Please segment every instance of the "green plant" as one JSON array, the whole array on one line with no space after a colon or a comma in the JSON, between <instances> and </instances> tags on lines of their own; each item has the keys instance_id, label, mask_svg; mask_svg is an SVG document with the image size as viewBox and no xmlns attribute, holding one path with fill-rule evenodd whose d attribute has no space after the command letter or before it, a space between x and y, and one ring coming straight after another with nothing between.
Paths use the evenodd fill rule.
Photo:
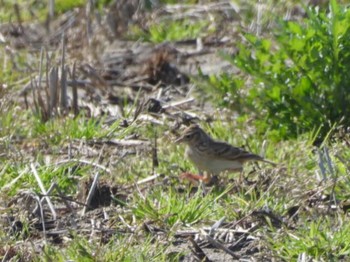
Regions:
<instances>
[{"instance_id":1,"label":"green plant","mask_svg":"<svg viewBox=\"0 0 350 262\"><path fill-rule=\"evenodd\" d=\"M350 242L348 236L350 228L348 224L345 224L341 226L335 224L331 219L323 218L321 216L318 220L306 223L304 226L293 232L287 231L289 230L282 231L280 236L269 239L274 251L279 256L285 260L289 261L292 259L296 259L303 253L310 258L322 261L335 261L349 257L349 252ZM340 215L339 220L344 219Z\"/></svg>"},{"instance_id":2,"label":"green plant","mask_svg":"<svg viewBox=\"0 0 350 262\"><path fill-rule=\"evenodd\" d=\"M350 115L350 108L346 105L350 104L350 93L348 89L350 78L348 71L350 63L350 10L340 6L333 0L330 4L330 12L326 13L315 8L307 11L308 17L303 23L292 21L280 21L279 26L275 33L274 40L263 38L250 34L245 34L246 43L240 45L239 52L234 58L223 55L241 70L252 77L251 87L246 90L241 81L242 77L231 82L232 89L226 87L227 81L225 77L210 80L210 84L214 86L220 86L219 90L230 93L233 104L237 104L241 107L251 110L258 115L257 125L261 131L271 128L277 131L282 138L293 137L304 132L319 130L319 135L322 139L334 125L340 123L350 127L350 119L344 116Z\"/></svg>"},{"instance_id":3,"label":"green plant","mask_svg":"<svg viewBox=\"0 0 350 262\"><path fill-rule=\"evenodd\" d=\"M84 5L86 1L84 0L73 1L69 0L60 0L56 2L56 6L55 7L58 13L62 13L67 11L76 7L80 7Z\"/></svg>"},{"instance_id":4,"label":"green plant","mask_svg":"<svg viewBox=\"0 0 350 262\"><path fill-rule=\"evenodd\" d=\"M158 190L154 192L154 197L153 195L143 199L136 196L138 200L133 212L137 218L148 219L160 222L161 221L171 226L178 222L189 224L195 223L211 214L211 207L213 204L212 196L202 197L201 192L199 192L192 198L188 200L186 196L180 197L169 187L169 193L165 192L165 190ZM150 199L156 200L154 202Z\"/></svg>"},{"instance_id":5,"label":"green plant","mask_svg":"<svg viewBox=\"0 0 350 262\"><path fill-rule=\"evenodd\" d=\"M175 41L195 38L203 34L206 34L209 30L213 30L213 28L208 28L208 21L195 21L195 22L188 20L183 20L179 21L167 21L151 25L146 33L140 33L136 28L134 34L137 35L141 34L142 37L147 41L156 43L160 43L166 41Z\"/></svg>"}]
</instances>

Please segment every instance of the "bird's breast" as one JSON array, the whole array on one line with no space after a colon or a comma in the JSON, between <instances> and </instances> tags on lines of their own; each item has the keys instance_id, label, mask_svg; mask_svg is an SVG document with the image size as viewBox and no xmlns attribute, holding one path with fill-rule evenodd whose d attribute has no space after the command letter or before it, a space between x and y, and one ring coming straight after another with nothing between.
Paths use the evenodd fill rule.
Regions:
<instances>
[{"instance_id":1,"label":"bird's breast","mask_svg":"<svg viewBox=\"0 0 350 262\"><path fill-rule=\"evenodd\" d=\"M185 151L185 156L192 161L199 170L208 172L213 175L217 175L221 173L221 172L230 171L234 172L239 171L241 171L242 167L242 163L238 161L232 160L223 159L214 157L211 155L205 153L205 151L197 150L188 146Z\"/></svg>"}]
</instances>

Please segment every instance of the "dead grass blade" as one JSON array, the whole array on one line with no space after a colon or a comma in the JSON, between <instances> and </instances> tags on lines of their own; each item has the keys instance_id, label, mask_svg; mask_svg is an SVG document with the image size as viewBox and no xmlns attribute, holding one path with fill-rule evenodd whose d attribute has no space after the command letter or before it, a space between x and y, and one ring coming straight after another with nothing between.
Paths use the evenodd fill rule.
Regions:
<instances>
[{"instance_id":1,"label":"dead grass blade","mask_svg":"<svg viewBox=\"0 0 350 262\"><path fill-rule=\"evenodd\" d=\"M90 205L92 199L96 190L98 181L101 173L99 172L98 171L95 175L89 191L87 198L85 202L85 206L84 206L82 211L81 214L83 216L85 215Z\"/></svg>"},{"instance_id":2,"label":"dead grass blade","mask_svg":"<svg viewBox=\"0 0 350 262\"><path fill-rule=\"evenodd\" d=\"M208 241L209 242L217 248L221 249L222 250L230 255L235 259L239 259L239 258L236 254L219 242L211 237L204 231L202 231L202 235L203 233L204 235Z\"/></svg>"},{"instance_id":3,"label":"dead grass blade","mask_svg":"<svg viewBox=\"0 0 350 262\"><path fill-rule=\"evenodd\" d=\"M196 242L191 235L188 239L191 243L193 247L193 250L189 245L189 248L194 256L199 260L197 261L202 261L207 262L211 261L207 256L203 250Z\"/></svg>"},{"instance_id":4,"label":"dead grass blade","mask_svg":"<svg viewBox=\"0 0 350 262\"><path fill-rule=\"evenodd\" d=\"M75 162L87 165L90 165L97 168L101 169L105 172L109 173L110 175L111 171L109 168L107 168L99 164L86 160L81 159L77 159L73 158L74 159L68 159L59 161L55 163L55 165L59 165L69 163L73 163Z\"/></svg>"},{"instance_id":5,"label":"dead grass blade","mask_svg":"<svg viewBox=\"0 0 350 262\"><path fill-rule=\"evenodd\" d=\"M48 195L47 196L47 191L46 191L42 181L38 173L34 164L32 162L30 166L32 171L32 172L35 178L36 179L40 189L41 189L43 195L45 195L44 199L45 199L49 207L52 214L53 220L55 220L57 219L57 215L54 207ZM39 201L40 203L41 206L41 201Z\"/></svg>"},{"instance_id":6,"label":"dead grass blade","mask_svg":"<svg viewBox=\"0 0 350 262\"><path fill-rule=\"evenodd\" d=\"M61 67L61 86L60 84L61 89L61 93L60 100L61 104L60 105L62 110L64 111L67 107L68 103L67 86L67 74L68 68L67 70L67 65L65 65L66 47L65 35L63 32L62 37L62 44Z\"/></svg>"},{"instance_id":7,"label":"dead grass blade","mask_svg":"<svg viewBox=\"0 0 350 262\"><path fill-rule=\"evenodd\" d=\"M77 117L79 113L78 102L78 95L76 79L76 62L74 62L72 72L72 87L73 101L72 105L75 118L76 117Z\"/></svg>"},{"instance_id":8,"label":"dead grass blade","mask_svg":"<svg viewBox=\"0 0 350 262\"><path fill-rule=\"evenodd\" d=\"M50 99L49 106L49 111L51 115L53 115L53 111L56 111L57 106L58 102L58 70L56 66L52 67L49 73L49 95Z\"/></svg>"},{"instance_id":9,"label":"dead grass blade","mask_svg":"<svg viewBox=\"0 0 350 262\"><path fill-rule=\"evenodd\" d=\"M157 153L157 133L155 129L154 130L154 145L152 149L152 174L155 174L155 170L159 165L159 163Z\"/></svg>"}]
</instances>

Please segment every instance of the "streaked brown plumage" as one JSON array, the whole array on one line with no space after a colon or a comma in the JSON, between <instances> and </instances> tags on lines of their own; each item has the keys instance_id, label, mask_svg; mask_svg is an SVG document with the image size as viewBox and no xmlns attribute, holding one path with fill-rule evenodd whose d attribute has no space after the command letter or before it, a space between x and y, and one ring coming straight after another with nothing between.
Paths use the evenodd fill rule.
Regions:
<instances>
[{"instance_id":1,"label":"streaked brown plumage","mask_svg":"<svg viewBox=\"0 0 350 262\"><path fill-rule=\"evenodd\" d=\"M184 155L191 160L201 172L205 172L208 176L214 175L218 175L221 173L226 171L231 172L238 172L242 171L244 163L248 161L260 161L275 165L273 162L266 160L262 157L237 147L235 147L225 142L214 140L197 125L192 125L185 129L183 133L175 142L180 143L186 143L187 147Z\"/></svg>"}]
</instances>

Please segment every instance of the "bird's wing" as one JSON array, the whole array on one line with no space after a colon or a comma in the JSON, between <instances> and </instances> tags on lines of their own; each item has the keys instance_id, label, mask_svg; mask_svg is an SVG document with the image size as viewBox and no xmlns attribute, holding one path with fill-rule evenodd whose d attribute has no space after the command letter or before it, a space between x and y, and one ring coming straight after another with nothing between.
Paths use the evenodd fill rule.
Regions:
<instances>
[{"instance_id":1,"label":"bird's wing","mask_svg":"<svg viewBox=\"0 0 350 262\"><path fill-rule=\"evenodd\" d=\"M260 156L247 151L241 148L235 147L227 143L218 141L215 141L212 145L212 149L214 149L210 151L210 153L214 158L215 156L218 158L230 160L235 160L245 162L243 161L254 160L262 160L264 159Z\"/></svg>"}]
</instances>

